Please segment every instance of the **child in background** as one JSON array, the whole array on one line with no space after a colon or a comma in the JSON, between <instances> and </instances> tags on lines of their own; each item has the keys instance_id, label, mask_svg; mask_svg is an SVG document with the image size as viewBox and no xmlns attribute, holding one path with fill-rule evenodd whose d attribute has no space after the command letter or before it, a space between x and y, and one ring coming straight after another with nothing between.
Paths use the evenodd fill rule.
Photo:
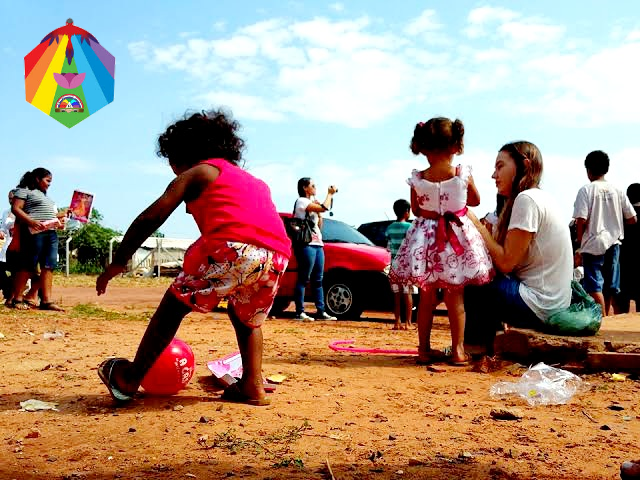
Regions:
<instances>
[{"instance_id":1,"label":"child in background","mask_svg":"<svg viewBox=\"0 0 640 480\"><path fill-rule=\"evenodd\" d=\"M183 318L193 310L204 313L213 311L223 297L228 298L228 314L233 325L242 359L243 371L242 378L225 389L222 398L228 401L257 405L269 405L263 385L262 370L263 337L261 327L269 312L290 256L291 244L271 198L270 190L266 184L248 173L239 166L244 143L237 135L239 124L226 113L220 110L193 114L170 125L158 140L158 155L167 158L176 177L161 196L133 221L106 271L97 278L96 288L98 295L105 293L109 280L123 272L129 259L145 240L162 225L174 210L184 201L202 235L188 250L185 256L183 270L169 288L148 325L133 362L122 358L107 359L98 368L98 375L116 401L125 402L132 399L145 375L174 337Z\"/></svg>"},{"instance_id":2,"label":"child in background","mask_svg":"<svg viewBox=\"0 0 640 480\"><path fill-rule=\"evenodd\" d=\"M393 210L396 216L397 220L389 225L386 230L385 235L387 242L387 247L391 254L391 261L393 262L411 224L408 220L410 216L411 204L402 198L393 203ZM401 316L401 310L403 303L405 308L405 330L412 328L412 312L413 308L412 295L412 291L413 287L409 285L401 285L392 282L391 287L394 297L394 310L395 322L393 330L398 330L402 329Z\"/></svg>"},{"instance_id":3,"label":"child in background","mask_svg":"<svg viewBox=\"0 0 640 480\"><path fill-rule=\"evenodd\" d=\"M579 190L574 205L573 217L576 221L576 233L580 247L579 252L584 272L583 287L602 308L603 317L608 315L612 297L619 293L620 285L619 253L620 242L623 237L625 223L637 223L636 213L624 192L606 181L605 176L609 169L610 159L604 151L593 151L587 155L584 163L590 183Z\"/></svg>"},{"instance_id":4,"label":"child in background","mask_svg":"<svg viewBox=\"0 0 640 480\"><path fill-rule=\"evenodd\" d=\"M6 305L9 305L12 298L12 279L6 274L10 267L7 263L7 251L11 243L12 239L15 221L15 217L10 208L3 212L0 221L0 239L3 240L0 250L0 283L1 289ZM9 205L11 206L14 195L14 190L11 190L8 194Z\"/></svg>"},{"instance_id":5,"label":"child in background","mask_svg":"<svg viewBox=\"0 0 640 480\"><path fill-rule=\"evenodd\" d=\"M640 313L640 224L636 223L634 224L625 223L624 236L620 250L620 260L621 290L620 294L616 299L616 303L619 309L619 313L628 313L630 310L630 302L632 299L635 303L635 311ZM627 196L633 207L636 214L637 219L640 214L640 183L632 183L627 189Z\"/></svg>"},{"instance_id":6,"label":"child in background","mask_svg":"<svg viewBox=\"0 0 640 480\"><path fill-rule=\"evenodd\" d=\"M463 152L464 126L460 120L451 121L447 118L433 118L425 123L421 122L416 125L410 148L415 155L422 154L428 159L429 167L422 171L414 170L408 181L411 187L411 207L416 218L408 231L395 259L391 275L393 282L405 285L417 285L420 289L420 300L418 310L418 363L429 363L443 354L431 349L430 340L437 289L442 287L449 318L452 341L451 364L457 366L466 365L470 362L463 345L464 339L465 313L463 299L463 286L473 284L479 285L489 282L493 274L493 265L482 238L477 229L466 216L467 205L478 206L480 199L468 166L452 166L453 157Z\"/></svg>"}]
</instances>

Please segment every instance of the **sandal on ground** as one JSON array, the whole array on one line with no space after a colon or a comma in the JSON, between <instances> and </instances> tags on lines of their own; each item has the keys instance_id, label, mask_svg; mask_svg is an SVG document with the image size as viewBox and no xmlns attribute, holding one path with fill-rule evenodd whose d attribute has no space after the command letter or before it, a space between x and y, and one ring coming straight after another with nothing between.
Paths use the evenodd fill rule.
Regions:
<instances>
[{"instance_id":1,"label":"sandal on ground","mask_svg":"<svg viewBox=\"0 0 640 480\"><path fill-rule=\"evenodd\" d=\"M65 310L61 307L54 303L50 302L46 303L41 303L39 307L40 310L56 311L60 312L64 312Z\"/></svg>"},{"instance_id":2,"label":"sandal on ground","mask_svg":"<svg viewBox=\"0 0 640 480\"><path fill-rule=\"evenodd\" d=\"M471 358L470 355L469 355L465 353L465 355L464 360L454 361L451 357L447 363L452 366L461 367L470 365Z\"/></svg>"},{"instance_id":3,"label":"sandal on ground","mask_svg":"<svg viewBox=\"0 0 640 480\"><path fill-rule=\"evenodd\" d=\"M23 303L29 307L31 309L36 309L39 307L38 304L33 301L25 299L23 299L22 303Z\"/></svg>"},{"instance_id":4,"label":"sandal on ground","mask_svg":"<svg viewBox=\"0 0 640 480\"><path fill-rule=\"evenodd\" d=\"M123 358L111 358L102 362L98 367L97 372L100 379L105 385L113 399L117 402L122 403L132 401L134 393L128 394L123 392L116 387L111 380L111 378L114 366L119 362L126 362L127 360Z\"/></svg>"},{"instance_id":5,"label":"sandal on ground","mask_svg":"<svg viewBox=\"0 0 640 480\"><path fill-rule=\"evenodd\" d=\"M248 405L257 406L266 406L271 403L271 399L266 397L262 398L251 398L241 391L238 383L236 382L227 387L224 391L220 398L225 401L236 403L243 403Z\"/></svg>"},{"instance_id":6,"label":"sandal on ground","mask_svg":"<svg viewBox=\"0 0 640 480\"><path fill-rule=\"evenodd\" d=\"M415 362L419 365L429 365L440 361L444 361L447 357L445 353L441 351L434 349L428 349L430 350L419 352L418 357Z\"/></svg>"},{"instance_id":7,"label":"sandal on ground","mask_svg":"<svg viewBox=\"0 0 640 480\"><path fill-rule=\"evenodd\" d=\"M27 305L24 301L20 301L12 300L7 306L14 309L19 310L29 310L31 309L29 305Z\"/></svg>"}]
</instances>

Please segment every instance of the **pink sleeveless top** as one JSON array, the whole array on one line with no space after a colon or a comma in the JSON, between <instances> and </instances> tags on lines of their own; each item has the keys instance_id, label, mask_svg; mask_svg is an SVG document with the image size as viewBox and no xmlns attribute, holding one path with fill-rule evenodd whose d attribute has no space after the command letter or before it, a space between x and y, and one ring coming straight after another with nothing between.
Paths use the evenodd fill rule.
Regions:
<instances>
[{"instance_id":1,"label":"pink sleeveless top","mask_svg":"<svg viewBox=\"0 0 640 480\"><path fill-rule=\"evenodd\" d=\"M262 180L258 179L239 167L223 159L211 159L201 162L217 167L220 172L218 178L207 186L197 199L187 203L187 212L193 216L203 237L209 240L234 241L253 245L277 252L289 258L291 254L291 244L283 223L272 200L269 187Z\"/></svg>"}]
</instances>

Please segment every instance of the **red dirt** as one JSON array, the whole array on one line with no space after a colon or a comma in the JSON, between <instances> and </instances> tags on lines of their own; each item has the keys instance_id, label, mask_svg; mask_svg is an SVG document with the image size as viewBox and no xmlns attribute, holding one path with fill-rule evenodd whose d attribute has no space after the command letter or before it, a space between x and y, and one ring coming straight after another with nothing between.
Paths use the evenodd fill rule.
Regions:
<instances>
[{"instance_id":1,"label":"red dirt","mask_svg":"<svg viewBox=\"0 0 640 480\"><path fill-rule=\"evenodd\" d=\"M105 297L96 297L91 287L55 287L55 293L69 312L20 312L0 306L0 387L0 479L182 479L186 478L309 479L331 478L326 468L328 462L336 479L449 479L454 478L491 479L615 479L622 461L639 457L640 413L637 401L640 383L632 380L613 381L608 373L585 376L591 388L573 398L567 405L531 407L519 400L495 400L489 397L489 387L498 380L516 380L525 370L509 363L499 363L497 371L487 374L440 364L438 373L416 365L413 357L357 355L332 351L326 346L334 339L355 339L357 347L416 348L416 331L391 331L392 320L389 314L367 313L362 321L303 324L288 318L269 320L265 326L264 374L282 373L288 377L275 391L271 407L254 407L220 402L205 363L236 350L234 333L223 312L208 316L193 313L184 321L178 335L193 348L197 361L196 374L187 388L173 397L139 396L126 408L115 409L94 368L103 358L114 355L132 357L146 324L144 320L157 304L165 287L111 286ZM58 403L59 411L20 412L18 403L31 398ZM492 420L490 410L503 407L520 409L524 416L518 421ZM450 343L446 318L437 318L433 346L441 348ZM66 333L64 338L43 341L42 334L56 328ZM618 412L607 408L615 403L624 409Z\"/></svg>"}]
</instances>

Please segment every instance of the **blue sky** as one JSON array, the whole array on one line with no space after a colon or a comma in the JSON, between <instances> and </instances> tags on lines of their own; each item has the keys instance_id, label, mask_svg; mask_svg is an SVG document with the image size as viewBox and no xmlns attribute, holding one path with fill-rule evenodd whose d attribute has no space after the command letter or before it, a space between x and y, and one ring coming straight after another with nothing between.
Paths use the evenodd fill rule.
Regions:
<instances>
[{"instance_id":1,"label":"blue sky","mask_svg":"<svg viewBox=\"0 0 640 480\"><path fill-rule=\"evenodd\" d=\"M509 140L526 139L540 146L546 167L542 187L554 193L560 211L569 223L575 193L587 181L582 162L589 151L602 148L613 159L609 179L625 189L629 183L640 182L640 112L640 3L629 0L608 3L592 1L485 2L357 1L328 3L284 1L84 2L0 1L0 22L5 40L0 47L0 90L17 103L1 115L0 192L8 191L25 171L42 165L54 172L54 182L48 194L61 206L68 204L74 188L92 192L106 225L124 231L136 215L162 192L173 175L164 160L155 156L157 134L186 111L226 105L244 127L246 169L268 182L279 210L290 211L296 196L295 183L300 176L312 176L322 192L332 183L340 188L334 204L335 218L354 225L392 216L391 204L398 198L409 198L405 180L413 168L426 168L426 159L412 155L408 147L415 123L436 116L458 117L466 124L465 153L459 160L472 166L482 201L476 212L483 214L495 206L495 186L490 177L498 148ZM47 33L63 25L67 17L92 34L116 59L115 101L69 130L25 101L23 58ZM181 207L160 230L169 237L196 238L198 229Z\"/></svg>"}]
</instances>

